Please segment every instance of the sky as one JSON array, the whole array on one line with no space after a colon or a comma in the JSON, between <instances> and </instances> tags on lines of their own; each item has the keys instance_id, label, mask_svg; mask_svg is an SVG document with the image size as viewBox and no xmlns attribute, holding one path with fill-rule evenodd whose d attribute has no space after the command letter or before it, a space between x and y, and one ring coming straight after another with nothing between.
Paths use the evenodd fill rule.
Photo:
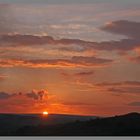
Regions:
<instances>
[{"instance_id":1,"label":"sky","mask_svg":"<svg viewBox=\"0 0 140 140\"><path fill-rule=\"evenodd\" d=\"M140 0L133 0L133 2L129 0L85 0L42 0L38 1L34 0L23 1L11 0L0 0L0 113L41 113L44 111L48 111L49 113L64 114L95 115L107 116L119 114L124 114L130 112L140 112L140 37Z\"/></svg>"}]
</instances>

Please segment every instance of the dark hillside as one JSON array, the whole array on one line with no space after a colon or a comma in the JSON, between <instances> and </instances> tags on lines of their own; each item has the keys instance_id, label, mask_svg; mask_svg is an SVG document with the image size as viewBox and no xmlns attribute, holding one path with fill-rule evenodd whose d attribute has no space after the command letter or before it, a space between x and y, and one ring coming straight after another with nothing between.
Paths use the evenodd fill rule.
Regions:
<instances>
[{"instance_id":1,"label":"dark hillside","mask_svg":"<svg viewBox=\"0 0 140 140\"><path fill-rule=\"evenodd\" d=\"M27 126L22 128L15 132L15 135L27 136L25 135L33 136L37 135L38 136L140 136L140 114L138 113L130 113L128 114L119 116L104 118L98 118L94 120L84 121L85 122L79 121L75 121L77 122L63 124L55 125L47 125L31 126Z\"/></svg>"}]
</instances>

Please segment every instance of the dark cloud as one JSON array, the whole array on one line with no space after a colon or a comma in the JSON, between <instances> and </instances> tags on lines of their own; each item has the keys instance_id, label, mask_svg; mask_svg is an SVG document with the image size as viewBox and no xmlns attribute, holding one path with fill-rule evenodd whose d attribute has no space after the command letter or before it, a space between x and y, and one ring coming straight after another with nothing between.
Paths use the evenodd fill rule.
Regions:
<instances>
[{"instance_id":1,"label":"dark cloud","mask_svg":"<svg viewBox=\"0 0 140 140\"><path fill-rule=\"evenodd\" d=\"M104 89L108 92L110 92L114 94L124 94L124 93L128 94L126 93L131 94L135 94L139 95L138 94L140 95L140 81L124 81L120 82L104 82L95 84L95 86L99 86L100 88Z\"/></svg>"},{"instance_id":2,"label":"dark cloud","mask_svg":"<svg viewBox=\"0 0 140 140\"><path fill-rule=\"evenodd\" d=\"M0 92L0 97L1 101L3 99L8 99L12 97L19 96L22 98L24 96L29 97L27 98L31 98L35 100L43 100L43 98L46 94L46 97L48 92L45 90L41 90L39 91L35 90L31 91L33 92L28 93L24 93L20 92L17 94L2 92Z\"/></svg>"},{"instance_id":3,"label":"dark cloud","mask_svg":"<svg viewBox=\"0 0 140 140\"><path fill-rule=\"evenodd\" d=\"M135 22L124 20L120 20L118 21L114 21L109 23L102 27L100 28L104 31L111 32L109 33L124 35L130 38L128 39L123 39L119 41L113 41L105 42L101 42L99 46L100 46L99 49L102 50L109 50L114 51L112 50L125 51L130 51L140 47L140 38L139 40L140 32L140 22Z\"/></svg>"},{"instance_id":4,"label":"dark cloud","mask_svg":"<svg viewBox=\"0 0 140 140\"><path fill-rule=\"evenodd\" d=\"M83 72L69 73L63 72L59 73L66 78L69 78L78 77L76 76L80 77L85 76L83 77L89 76L94 74L94 71L83 71Z\"/></svg>"},{"instance_id":5,"label":"dark cloud","mask_svg":"<svg viewBox=\"0 0 140 140\"><path fill-rule=\"evenodd\" d=\"M5 92L0 92L0 100L5 99L7 99L14 96L14 94L10 94Z\"/></svg>"},{"instance_id":6,"label":"dark cloud","mask_svg":"<svg viewBox=\"0 0 140 140\"><path fill-rule=\"evenodd\" d=\"M18 45L35 45L50 44L54 44L55 42L55 41L52 37L48 36L42 36L26 35L15 34L11 35L1 35L0 37L0 41L4 43L9 43L15 45L13 44Z\"/></svg>"},{"instance_id":7,"label":"dark cloud","mask_svg":"<svg viewBox=\"0 0 140 140\"><path fill-rule=\"evenodd\" d=\"M109 41L98 43L99 44L95 47L93 47L97 50L113 51L121 51L125 52L126 51L130 51L140 47L140 40L138 39L123 39L119 41Z\"/></svg>"},{"instance_id":8,"label":"dark cloud","mask_svg":"<svg viewBox=\"0 0 140 140\"><path fill-rule=\"evenodd\" d=\"M47 91L46 90L42 90L38 91L34 90L30 93L27 93L26 96L30 98L32 98L36 100L42 100L45 95L47 95Z\"/></svg>"},{"instance_id":9,"label":"dark cloud","mask_svg":"<svg viewBox=\"0 0 140 140\"><path fill-rule=\"evenodd\" d=\"M96 86L128 86L126 85L131 86L140 86L140 81L124 81L122 82L109 82L97 83Z\"/></svg>"},{"instance_id":10,"label":"dark cloud","mask_svg":"<svg viewBox=\"0 0 140 140\"><path fill-rule=\"evenodd\" d=\"M134 106L138 106L139 107L140 106L140 102L132 102L127 105Z\"/></svg>"},{"instance_id":11,"label":"dark cloud","mask_svg":"<svg viewBox=\"0 0 140 140\"><path fill-rule=\"evenodd\" d=\"M26 96L30 98L32 98L36 100L42 100L45 95L47 95L47 91L46 90L42 90L38 91L34 90L30 93L27 93Z\"/></svg>"},{"instance_id":12,"label":"dark cloud","mask_svg":"<svg viewBox=\"0 0 140 140\"><path fill-rule=\"evenodd\" d=\"M131 38L139 39L140 35L140 23L138 22L129 21L125 20L120 20L118 21L114 21L107 24L103 27L101 29L105 31L113 33L127 36Z\"/></svg>"},{"instance_id":13,"label":"dark cloud","mask_svg":"<svg viewBox=\"0 0 140 140\"><path fill-rule=\"evenodd\" d=\"M110 51L129 51L139 47L140 45L140 40L138 39L123 39L119 41L111 41L97 42L93 42L76 39L65 39L55 40L53 37L49 36L41 36L27 35L23 35L17 34L15 35L1 35L0 37L0 41L1 45L9 46L13 47L17 46L18 47L25 45L23 46L33 46L47 44L59 45L61 44L66 46L68 47L62 47L62 46L58 48L59 50L64 51L71 51L80 52L94 50L94 51L98 50L103 51L101 50ZM75 46L67 46L68 45L77 45Z\"/></svg>"},{"instance_id":14,"label":"dark cloud","mask_svg":"<svg viewBox=\"0 0 140 140\"><path fill-rule=\"evenodd\" d=\"M131 93L129 94L133 93L131 94L135 93L133 94L139 94L140 96L140 87L115 87L113 88L109 88L108 91L110 92L117 93L121 93L119 94L124 93Z\"/></svg>"},{"instance_id":15,"label":"dark cloud","mask_svg":"<svg viewBox=\"0 0 140 140\"><path fill-rule=\"evenodd\" d=\"M73 74L76 76L86 76L93 75L95 73L92 71L86 71L77 73Z\"/></svg>"},{"instance_id":16,"label":"dark cloud","mask_svg":"<svg viewBox=\"0 0 140 140\"><path fill-rule=\"evenodd\" d=\"M140 86L140 81L126 81L122 83L129 85Z\"/></svg>"},{"instance_id":17,"label":"dark cloud","mask_svg":"<svg viewBox=\"0 0 140 140\"><path fill-rule=\"evenodd\" d=\"M40 99L39 98L39 97L36 93L32 92L31 93L27 93L26 96L30 98L32 98L36 100Z\"/></svg>"},{"instance_id":18,"label":"dark cloud","mask_svg":"<svg viewBox=\"0 0 140 140\"><path fill-rule=\"evenodd\" d=\"M8 44L9 42L9 44L18 45L40 45L47 44L60 45L58 44L68 45L75 44L84 46L88 44L89 43L93 43L91 42L85 41L78 39L61 39L57 40L50 36L45 36L29 35L13 34L9 35L8 34L4 35L1 35L0 38L0 42L4 44L4 43ZM60 49L64 50L63 49L65 50L66 49L67 50L71 49L65 48L65 49L63 47ZM73 47L72 50L74 49Z\"/></svg>"}]
</instances>

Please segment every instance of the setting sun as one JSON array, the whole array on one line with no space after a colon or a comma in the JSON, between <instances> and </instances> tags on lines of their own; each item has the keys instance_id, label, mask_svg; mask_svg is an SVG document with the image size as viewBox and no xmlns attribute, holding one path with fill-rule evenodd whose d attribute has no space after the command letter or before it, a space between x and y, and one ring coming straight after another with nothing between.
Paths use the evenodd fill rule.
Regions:
<instances>
[{"instance_id":1,"label":"setting sun","mask_svg":"<svg viewBox=\"0 0 140 140\"><path fill-rule=\"evenodd\" d=\"M46 110L45 112L44 110L43 115L48 115L49 114Z\"/></svg>"}]
</instances>

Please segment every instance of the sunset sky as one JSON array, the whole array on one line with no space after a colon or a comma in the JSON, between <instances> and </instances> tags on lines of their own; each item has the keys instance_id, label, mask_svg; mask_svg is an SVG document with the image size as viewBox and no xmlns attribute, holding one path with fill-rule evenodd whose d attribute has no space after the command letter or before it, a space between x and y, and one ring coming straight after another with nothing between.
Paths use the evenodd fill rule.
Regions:
<instances>
[{"instance_id":1,"label":"sunset sky","mask_svg":"<svg viewBox=\"0 0 140 140\"><path fill-rule=\"evenodd\" d=\"M24 0L19 2L18 0L0 0L0 113L40 113L43 111L48 111L49 113L53 113L89 115L101 115L106 116L111 115L122 114L130 112L140 112L140 0L63 0Z\"/></svg>"}]
</instances>

